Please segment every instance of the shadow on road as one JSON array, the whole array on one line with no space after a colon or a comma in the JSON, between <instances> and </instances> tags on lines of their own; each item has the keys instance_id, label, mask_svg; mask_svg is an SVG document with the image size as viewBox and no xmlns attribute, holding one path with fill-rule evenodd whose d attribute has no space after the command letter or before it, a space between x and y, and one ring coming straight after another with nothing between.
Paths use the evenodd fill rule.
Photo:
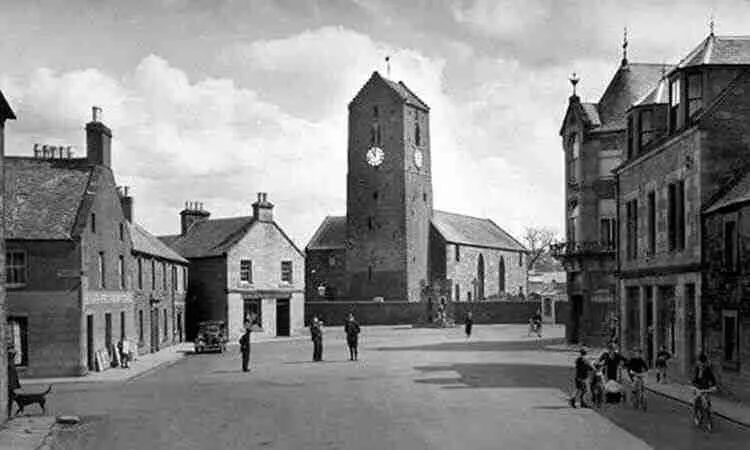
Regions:
<instances>
[{"instance_id":1,"label":"shadow on road","mask_svg":"<svg viewBox=\"0 0 750 450\"><path fill-rule=\"evenodd\" d=\"M307 364L311 365L328 364L352 363L354 361L346 360L326 360L315 362L317 361L310 361L304 360L306 361L290 361L282 363L288 365L292 365Z\"/></svg>"},{"instance_id":2,"label":"shadow on road","mask_svg":"<svg viewBox=\"0 0 750 450\"><path fill-rule=\"evenodd\" d=\"M546 388L553 387L569 391L571 383L572 368L546 365L518 364L490 363L462 363L442 366L428 366L416 367L417 370L425 374L436 372L444 372L448 371L458 373L458 377L448 378L427 378L414 380L418 383L444 385L449 389L488 388Z\"/></svg>"},{"instance_id":3,"label":"shadow on road","mask_svg":"<svg viewBox=\"0 0 750 450\"><path fill-rule=\"evenodd\" d=\"M546 346L557 345L564 343L564 338L555 338L553 339L530 340L524 341L473 341L455 342L410 346L379 347L374 350L381 351L463 351L467 352L488 351L513 351L536 350L558 353L568 353L571 351L561 348L550 348Z\"/></svg>"}]
</instances>

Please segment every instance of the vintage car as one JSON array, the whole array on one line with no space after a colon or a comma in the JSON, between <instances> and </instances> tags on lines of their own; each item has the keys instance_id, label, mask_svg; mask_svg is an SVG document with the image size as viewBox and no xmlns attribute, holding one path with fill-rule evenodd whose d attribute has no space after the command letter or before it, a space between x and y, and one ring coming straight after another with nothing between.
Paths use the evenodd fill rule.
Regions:
<instances>
[{"instance_id":1,"label":"vintage car","mask_svg":"<svg viewBox=\"0 0 750 450\"><path fill-rule=\"evenodd\" d=\"M199 323L198 333L194 343L195 353L200 353L210 351L215 351L222 352L226 350L227 337L225 321L206 321Z\"/></svg>"}]
</instances>

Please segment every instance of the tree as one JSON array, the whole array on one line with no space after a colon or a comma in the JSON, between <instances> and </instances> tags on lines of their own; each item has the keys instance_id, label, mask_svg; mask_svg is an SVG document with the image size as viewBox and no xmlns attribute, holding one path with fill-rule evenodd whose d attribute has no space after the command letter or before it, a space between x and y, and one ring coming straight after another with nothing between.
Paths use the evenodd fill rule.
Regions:
<instances>
[{"instance_id":1,"label":"tree","mask_svg":"<svg viewBox=\"0 0 750 450\"><path fill-rule=\"evenodd\" d=\"M556 241L557 234L553 229L545 227L526 227L525 229L523 238L529 251L527 259L527 269L532 270L539 259L547 253L551 244Z\"/></svg>"}]
</instances>

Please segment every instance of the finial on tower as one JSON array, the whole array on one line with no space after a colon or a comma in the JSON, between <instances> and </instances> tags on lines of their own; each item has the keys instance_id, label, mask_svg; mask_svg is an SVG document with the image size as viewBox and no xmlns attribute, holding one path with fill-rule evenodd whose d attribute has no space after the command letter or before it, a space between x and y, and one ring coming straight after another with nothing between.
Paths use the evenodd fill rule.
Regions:
<instances>
[{"instance_id":1,"label":"finial on tower","mask_svg":"<svg viewBox=\"0 0 750 450\"><path fill-rule=\"evenodd\" d=\"M390 78L391 65L390 64L390 56L386 56L385 59L386 64L386 68L387 78Z\"/></svg>"},{"instance_id":2,"label":"finial on tower","mask_svg":"<svg viewBox=\"0 0 750 450\"><path fill-rule=\"evenodd\" d=\"M570 82L573 88L573 96L576 96L576 87L580 79L575 72L573 72L569 79Z\"/></svg>"},{"instance_id":3,"label":"finial on tower","mask_svg":"<svg viewBox=\"0 0 750 450\"><path fill-rule=\"evenodd\" d=\"M710 32L710 36L712 37L714 36L715 24L715 18L713 12L712 12L710 16L709 27Z\"/></svg>"},{"instance_id":4,"label":"finial on tower","mask_svg":"<svg viewBox=\"0 0 750 450\"><path fill-rule=\"evenodd\" d=\"M623 52L622 64L623 66L628 64L627 54L628 40L628 30L626 25L624 29L622 46Z\"/></svg>"}]
</instances>

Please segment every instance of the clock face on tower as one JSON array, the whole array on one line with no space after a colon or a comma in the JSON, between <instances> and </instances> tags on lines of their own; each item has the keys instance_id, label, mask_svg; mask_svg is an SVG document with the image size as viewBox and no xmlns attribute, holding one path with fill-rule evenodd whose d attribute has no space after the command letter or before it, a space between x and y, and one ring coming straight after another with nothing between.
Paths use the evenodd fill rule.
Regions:
<instances>
[{"instance_id":1,"label":"clock face on tower","mask_svg":"<svg viewBox=\"0 0 750 450\"><path fill-rule=\"evenodd\" d=\"M423 162L423 155L421 151L417 149L414 152L414 162L415 166L419 169L421 169Z\"/></svg>"},{"instance_id":2,"label":"clock face on tower","mask_svg":"<svg viewBox=\"0 0 750 450\"><path fill-rule=\"evenodd\" d=\"M383 162L384 158L384 153L382 149L378 147L371 147L366 154L366 158L367 162L370 166L375 167L379 166Z\"/></svg>"}]
</instances>

